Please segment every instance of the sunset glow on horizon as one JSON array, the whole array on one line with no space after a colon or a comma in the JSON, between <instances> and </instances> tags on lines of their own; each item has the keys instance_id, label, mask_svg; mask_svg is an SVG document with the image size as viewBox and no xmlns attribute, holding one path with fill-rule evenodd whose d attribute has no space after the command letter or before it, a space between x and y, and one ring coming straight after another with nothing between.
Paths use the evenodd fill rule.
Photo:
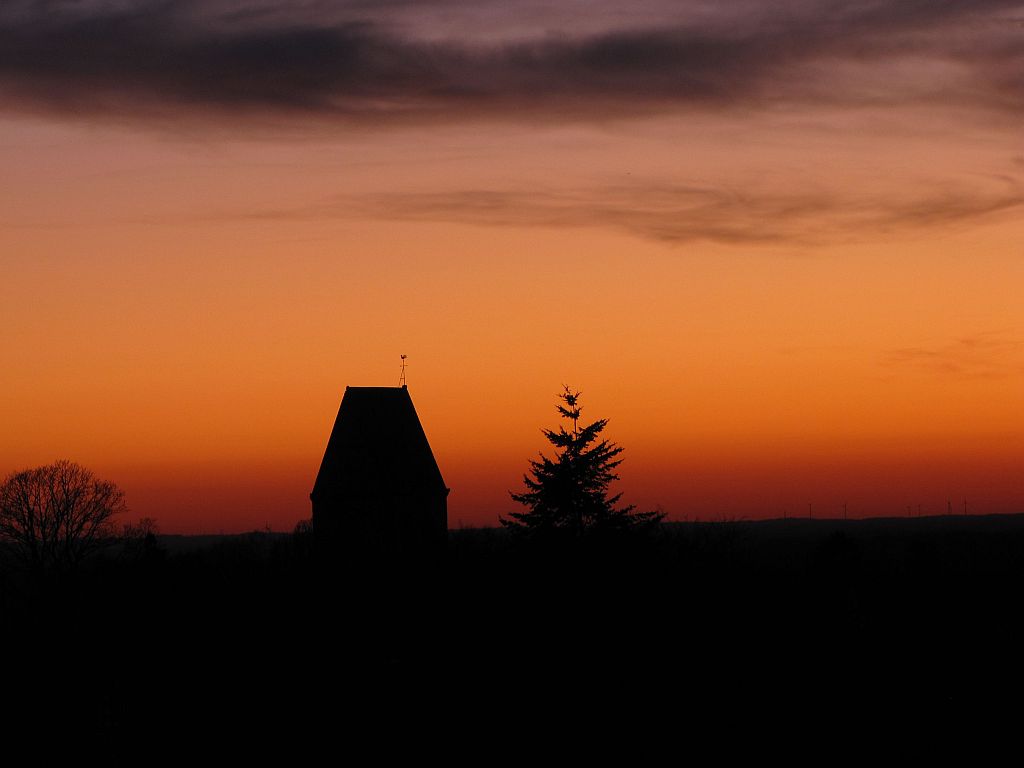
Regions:
<instances>
[{"instance_id":1,"label":"sunset glow on horizon","mask_svg":"<svg viewBox=\"0 0 1024 768\"><path fill-rule=\"evenodd\" d=\"M397 386L400 354L407 354L409 391L449 488L449 526L497 525L532 458L550 448L539 430L557 426L556 396L565 383L582 391L583 419L609 418L605 436L624 447L618 487L625 503L665 511L670 521L815 516L935 514L1024 512L1024 80L1024 5L1008 1L869 4L825 0L770 3L639 2L627 12L609 2L258 3L244 13L229 2L85 2L64 7L26 0L0 10L0 321L1 475L63 457L121 485L133 518L153 517L166 534L288 530L310 514L309 495L345 386Z\"/></svg>"}]
</instances>

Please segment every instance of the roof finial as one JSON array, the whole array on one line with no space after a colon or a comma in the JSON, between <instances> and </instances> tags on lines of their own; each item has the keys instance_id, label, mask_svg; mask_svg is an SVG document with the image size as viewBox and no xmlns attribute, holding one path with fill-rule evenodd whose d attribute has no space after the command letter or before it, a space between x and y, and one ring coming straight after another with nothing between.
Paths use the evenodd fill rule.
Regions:
<instances>
[{"instance_id":1,"label":"roof finial","mask_svg":"<svg viewBox=\"0 0 1024 768\"><path fill-rule=\"evenodd\" d=\"M403 354L400 355L401 361L401 374L399 383L399 387L403 388L407 387L406 374L405 372L407 363L406 364L407 355Z\"/></svg>"}]
</instances>

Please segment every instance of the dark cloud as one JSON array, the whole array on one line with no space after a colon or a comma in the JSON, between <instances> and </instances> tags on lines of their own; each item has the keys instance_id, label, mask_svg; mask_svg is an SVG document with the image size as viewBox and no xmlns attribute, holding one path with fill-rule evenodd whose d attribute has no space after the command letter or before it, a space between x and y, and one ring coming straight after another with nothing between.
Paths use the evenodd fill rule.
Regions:
<instances>
[{"instance_id":1,"label":"dark cloud","mask_svg":"<svg viewBox=\"0 0 1024 768\"><path fill-rule=\"evenodd\" d=\"M896 2L845 0L737 2L716 4L640 2L632 23L609 3L563 3L566 13L537 11L539 4L489 0L477 2L372 3L266 2L243 6L225 1L11 2L0 8L0 96L6 109L115 119L222 120L226 117L365 125L488 118L549 121L621 118L691 109L753 109L826 100L840 104L917 99L978 105L1014 114L1024 113L1024 43L1020 26L1004 20L1019 13L1020 0L903 0ZM895 61L904 63L904 75L893 80L884 74ZM949 64L960 74L950 79Z\"/></svg>"},{"instance_id":2,"label":"dark cloud","mask_svg":"<svg viewBox=\"0 0 1024 768\"><path fill-rule=\"evenodd\" d=\"M816 189L801 193L729 188L694 187L666 184L641 184L574 189L459 190L442 192L392 193L347 196L300 208L251 212L245 217L302 220L357 217L407 221L436 221L491 226L599 227L615 229L644 238L673 243L703 240L722 243L775 244L808 244L869 239L894 232L950 227L1024 209L1024 188L1010 179L984 186L955 188L945 184L941 193L866 195L848 195Z\"/></svg>"},{"instance_id":3,"label":"dark cloud","mask_svg":"<svg viewBox=\"0 0 1024 768\"><path fill-rule=\"evenodd\" d=\"M615 229L645 238L674 243L702 240L726 243L777 243L816 237L809 229L820 226L821 216L834 208L834 202L821 194L754 195L738 191L682 187L669 185L609 187L563 191L520 190L516 191L475 190L434 193L384 194L347 201L346 210L358 210L366 216L398 220L443 221L495 226L602 227Z\"/></svg>"},{"instance_id":4,"label":"dark cloud","mask_svg":"<svg viewBox=\"0 0 1024 768\"><path fill-rule=\"evenodd\" d=\"M962 337L951 342L929 346L908 347L891 350L884 355L882 362L886 367L916 369L927 373L962 378L1003 378L1009 376L1024 375L1024 341L1012 337L1005 332L987 332Z\"/></svg>"},{"instance_id":5,"label":"dark cloud","mask_svg":"<svg viewBox=\"0 0 1024 768\"><path fill-rule=\"evenodd\" d=\"M1018 184L1010 183L1007 189L999 192L961 189L952 189L915 199L898 199L890 201L885 208L873 206L864 218L864 223L869 229L884 230L897 228L947 226L1021 208L1024 204L1024 190Z\"/></svg>"}]
</instances>

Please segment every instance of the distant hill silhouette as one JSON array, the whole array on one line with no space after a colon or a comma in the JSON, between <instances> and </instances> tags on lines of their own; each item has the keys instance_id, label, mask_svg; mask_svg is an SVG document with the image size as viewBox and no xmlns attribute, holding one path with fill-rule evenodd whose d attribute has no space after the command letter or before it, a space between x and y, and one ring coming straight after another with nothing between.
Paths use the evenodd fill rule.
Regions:
<instances>
[{"instance_id":1,"label":"distant hill silhouette","mask_svg":"<svg viewBox=\"0 0 1024 768\"><path fill-rule=\"evenodd\" d=\"M737 724L770 712L931 712L973 707L988 694L1020 690L1024 620L1017 606L1024 577L1024 515L1009 516L681 523L663 524L651 537L592 542L585 539L561 550L531 548L502 528L448 531L445 567L408 573L402 579L324 579L301 534L262 533L191 537L156 535L157 550L111 553L67 580L38 585L0 567L0 646L8 659L0 715L11 730L38 723L42 711L60 731L119 741L126 734L166 736L169 722L186 734L202 729L280 729L351 736L375 727L400 736L408 719L435 729L480 718L508 727L496 712L526 713L539 722L562 723L566 712L593 713L621 733L630 716L644 735L652 712L663 714L674 728L686 713L712 712Z\"/></svg>"}]
</instances>

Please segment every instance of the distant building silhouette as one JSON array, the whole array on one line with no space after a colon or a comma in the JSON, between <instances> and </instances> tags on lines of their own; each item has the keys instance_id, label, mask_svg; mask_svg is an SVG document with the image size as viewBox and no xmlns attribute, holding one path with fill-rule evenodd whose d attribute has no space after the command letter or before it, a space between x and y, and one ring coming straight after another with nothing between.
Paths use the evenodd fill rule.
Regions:
<instances>
[{"instance_id":1,"label":"distant building silhouette","mask_svg":"<svg viewBox=\"0 0 1024 768\"><path fill-rule=\"evenodd\" d=\"M418 556L443 552L446 545L448 492L406 386L396 387L347 387L311 494L313 530L319 544L343 556L360 557L385 555Z\"/></svg>"}]
</instances>

